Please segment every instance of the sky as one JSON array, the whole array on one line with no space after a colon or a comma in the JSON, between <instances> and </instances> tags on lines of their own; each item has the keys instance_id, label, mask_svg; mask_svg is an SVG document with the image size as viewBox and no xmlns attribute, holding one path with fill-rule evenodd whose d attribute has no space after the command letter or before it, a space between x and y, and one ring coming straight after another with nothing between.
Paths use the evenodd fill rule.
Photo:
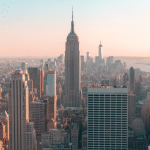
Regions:
<instances>
[{"instance_id":1,"label":"sky","mask_svg":"<svg viewBox=\"0 0 150 150\"><path fill-rule=\"evenodd\" d=\"M98 46L100 43L100 39L103 46L103 57L112 56L127 56L146 57L150 57L150 18L149 20L150 12L150 0L0 0L0 57L37 57L56 57L61 54L65 54L65 44L67 36L69 33L71 28L72 8L73 5L74 21L74 25L75 31L78 36L80 44L80 54L86 56L86 52L89 52L91 57L94 57L98 55Z\"/></svg>"}]
</instances>

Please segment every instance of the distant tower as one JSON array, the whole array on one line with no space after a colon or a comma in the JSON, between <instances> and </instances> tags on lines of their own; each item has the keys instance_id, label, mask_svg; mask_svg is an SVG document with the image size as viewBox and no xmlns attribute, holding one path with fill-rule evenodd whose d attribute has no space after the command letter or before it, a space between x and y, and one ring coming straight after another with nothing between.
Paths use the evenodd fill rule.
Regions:
<instances>
[{"instance_id":1,"label":"distant tower","mask_svg":"<svg viewBox=\"0 0 150 150\"><path fill-rule=\"evenodd\" d=\"M130 69L130 92L131 90L134 94L135 86L135 72L132 66Z\"/></svg>"},{"instance_id":2,"label":"distant tower","mask_svg":"<svg viewBox=\"0 0 150 150\"><path fill-rule=\"evenodd\" d=\"M56 96L56 71L48 71L47 73L47 77L46 90L46 96Z\"/></svg>"},{"instance_id":3,"label":"distant tower","mask_svg":"<svg viewBox=\"0 0 150 150\"><path fill-rule=\"evenodd\" d=\"M102 47L101 42L100 40L99 51L99 61L102 62Z\"/></svg>"},{"instance_id":4,"label":"distant tower","mask_svg":"<svg viewBox=\"0 0 150 150\"><path fill-rule=\"evenodd\" d=\"M80 60L79 56L80 57L79 45L78 36L75 34L74 29L73 12L72 10L71 32L68 34L67 39L66 45L65 58L65 94L64 99L65 107L76 107L80 106L81 102L80 89L80 73L79 69L80 65L79 60Z\"/></svg>"},{"instance_id":5,"label":"distant tower","mask_svg":"<svg viewBox=\"0 0 150 150\"><path fill-rule=\"evenodd\" d=\"M26 66L25 62L22 62L21 65L21 69L24 73Z\"/></svg>"},{"instance_id":6,"label":"distant tower","mask_svg":"<svg viewBox=\"0 0 150 150\"><path fill-rule=\"evenodd\" d=\"M28 68L28 72L31 80L33 80L33 88L36 88L37 90L37 95L40 99L43 95L43 74L42 70L35 67L36 68Z\"/></svg>"}]
</instances>

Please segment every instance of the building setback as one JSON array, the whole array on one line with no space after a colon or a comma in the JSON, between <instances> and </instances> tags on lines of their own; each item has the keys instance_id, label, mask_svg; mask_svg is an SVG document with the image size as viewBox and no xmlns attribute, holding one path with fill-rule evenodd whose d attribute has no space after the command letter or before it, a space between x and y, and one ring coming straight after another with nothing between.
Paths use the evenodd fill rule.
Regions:
<instances>
[{"instance_id":1,"label":"building setback","mask_svg":"<svg viewBox=\"0 0 150 150\"><path fill-rule=\"evenodd\" d=\"M80 84L80 58L79 43L78 36L75 34L74 29L73 12L72 13L71 31L67 37L66 47L65 56L65 95L63 100L64 102L64 106L67 107L76 107L80 106L81 102Z\"/></svg>"}]
</instances>

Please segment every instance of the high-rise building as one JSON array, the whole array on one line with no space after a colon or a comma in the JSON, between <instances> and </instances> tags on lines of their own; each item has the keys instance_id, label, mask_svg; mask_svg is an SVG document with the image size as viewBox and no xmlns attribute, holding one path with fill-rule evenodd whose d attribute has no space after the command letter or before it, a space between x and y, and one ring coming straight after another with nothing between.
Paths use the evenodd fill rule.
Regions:
<instances>
[{"instance_id":1,"label":"high-rise building","mask_svg":"<svg viewBox=\"0 0 150 150\"><path fill-rule=\"evenodd\" d=\"M126 88L117 88L111 87L107 86L109 87L97 87L88 88L88 121L87 132L87 136L88 142L87 149L92 150L98 149L99 150L127 150L128 148L128 93L128 89Z\"/></svg>"},{"instance_id":2,"label":"high-rise building","mask_svg":"<svg viewBox=\"0 0 150 150\"><path fill-rule=\"evenodd\" d=\"M34 100L36 101L32 101L30 105L30 110L31 116L30 121L33 122L34 122L34 128L36 132L36 136L39 137L40 137L43 132L45 131L45 114L46 116L45 111L45 103L42 102L44 101Z\"/></svg>"},{"instance_id":3,"label":"high-rise building","mask_svg":"<svg viewBox=\"0 0 150 150\"><path fill-rule=\"evenodd\" d=\"M65 88L64 105L66 107L76 107L80 106L81 102L80 83L80 58L79 43L78 36L75 34L74 29L73 12L72 13L71 31L68 35L67 38L66 46L65 57Z\"/></svg>"},{"instance_id":4,"label":"high-rise building","mask_svg":"<svg viewBox=\"0 0 150 150\"><path fill-rule=\"evenodd\" d=\"M127 85L128 77L128 73L124 73L123 78L123 86L126 86Z\"/></svg>"},{"instance_id":5,"label":"high-rise building","mask_svg":"<svg viewBox=\"0 0 150 150\"><path fill-rule=\"evenodd\" d=\"M135 73L133 67L131 67L130 70L130 92L131 90L134 94L135 86Z\"/></svg>"},{"instance_id":6,"label":"high-rise building","mask_svg":"<svg viewBox=\"0 0 150 150\"><path fill-rule=\"evenodd\" d=\"M48 100L47 105L47 111L48 111L47 115L47 119L49 120L54 119L55 122L56 120L56 116L57 102L57 96L56 95L54 96L47 96L43 98Z\"/></svg>"},{"instance_id":7,"label":"high-rise building","mask_svg":"<svg viewBox=\"0 0 150 150\"><path fill-rule=\"evenodd\" d=\"M78 149L78 139L79 129L77 124L75 122L73 125L72 123L71 130L71 143L74 145L75 149Z\"/></svg>"},{"instance_id":8,"label":"high-rise building","mask_svg":"<svg viewBox=\"0 0 150 150\"><path fill-rule=\"evenodd\" d=\"M21 65L21 69L24 73L26 66L25 62L22 62Z\"/></svg>"},{"instance_id":9,"label":"high-rise building","mask_svg":"<svg viewBox=\"0 0 150 150\"><path fill-rule=\"evenodd\" d=\"M133 117L135 117L136 113L136 98L135 94L129 94L128 97L128 125L132 126L130 125L132 125Z\"/></svg>"},{"instance_id":10,"label":"high-rise building","mask_svg":"<svg viewBox=\"0 0 150 150\"><path fill-rule=\"evenodd\" d=\"M101 63L103 58L102 57L102 47L101 42L100 40L99 51L99 63Z\"/></svg>"},{"instance_id":11,"label":"high-rise building","mask_svg":"<svg viewBox=\"0 0 150 150\"><path fill-rule=\"evenodd\" d=\"M87 52L87 57L86 57L87 59L87 63L91 62L90 61L90 54L91 53Z\"/></svg>"},{"instance_id":12,"label":"high-rise building","mask_svg":"<svg viewBox=\"0 0 150 150\"><path fill-rule=\"evenodd\" d=\"M41 69L35 68L28 68L28 72L31 80L33 80L33 88L36 88L37 90L37 95L40 99L42 97L43 93L43 71L42 73Z\"/></svg>"},{"instance_id":13,"label":"high-rise building","mask_svg":"<svg viewBox=\"0 0 150 150\"><path fill-rule=\"evenodd\" d=\"M47 75L47 78L46 81L47 79L46 84L46 96L56 96L56 71L48 71L46 75Z\"/></svg>"},{"instance_id":14,"label":"high-rise building","mask_svg":"<svg viewBox=\"0 0 150 150\"><path fill-rule=\"evenodd\" d=\"M14 74L10 77L12 78L10 85L9 92L9 138L9 150L27 150L30 146L30 149L35 150L36 141L34 138L34 141L29 143L27 142L29 137L29 133L27 130L27 126L29 122L29 107L28 90L27 81L25 81L25 76L22 72L21 70L16 70ZM29 131L32 132L32 136L35 137L35 132L33 127L32 130Z\"/></svg>"}]
</instances>

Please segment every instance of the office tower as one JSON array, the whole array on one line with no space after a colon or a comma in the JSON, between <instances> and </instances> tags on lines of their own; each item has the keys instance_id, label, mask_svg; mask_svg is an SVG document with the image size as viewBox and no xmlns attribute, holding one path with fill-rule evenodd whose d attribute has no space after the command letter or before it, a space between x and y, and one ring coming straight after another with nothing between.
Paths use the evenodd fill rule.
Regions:
<instances>
[{"instance_id":1,"label":"office tower","mask_svg":"<svg viewBox=\"0 0 150 150\"><path fill-rule=\"evenodd\" d=\"M96 150L94 149L103 150L127 150L128 148L128 93L127 95L128 89L126 88L102 87L97 88L95 87L91 87L93 88L88 88L88 123L87 130L88 142L87 140L88 145L87 149L91 150L89 149Z\"/></svg>"},{"instance_id":2,"label":"office tower","mask_svg":"<svg viewBox=\"0 0 150 150\"><path fill-rule=\"evenodd\" d=\"M57 96L56 95L54 96L45 96L44 99L46 100L47 99L48 100L47 105L47 113L48 111L47 115L47 119L49 120L54 119L52 120L56 121L56 116L57 102Z\"/></svg>"},{"instance_id":3,"label":"office tower","mask_svg":"<svg viewBox=\"0 0 150 150\"><path fill-rule=\"evenodd\" d=\"M21 65L21 69L24 73L26 66L25 62L22 62Z\"/></svg>"},{"instance_id":4,"label":"office tower","mask_svg":"<svg viewBox=\"0 0 150 150\"><path fill-rule=\"evenodd\" d=\"M71 143L74 145L75 149L78 149L78 139L79 129L77 124L75 122L73 125L72 123L71 130Z\"/></svg>"},{"instance_id":5,"label":"office tower","mask_svg":"<svg viewBox=\"0 0 150 150\"><path fill-rule=\"evenodd\" d=\"M80 62L79 64L80 56L79 45L78 36L75 34L74 29L73 12L72 13L71 31L68 35L67 38L66 46L65 57L65 87L64 106L67 107L76 107L80 106L81 101L80 88Z\"/></svg>"},{"instance_id":6,"label":"office tower","mask_svg":"<svg viewBox=\"0 0 150 150\"><path fill-rule=\"evenodd\" d=\"M47 79L46 84L46 96L56 96L56 71L48 71L47 74L47 78L46 81Z\"/></svg>"},{"instance_id":7,"label":"office tower","mask_svg":"<svg viewBox=\"0 0 150 150\"><path fill-rule=\"evenodd\" d=\"M40 99L42 97L43 93L43 74L41 70L42 69L34 68L28 68L28 72L31 80L33 80L33 88L36 88L37 90L37 95Z\"/></svg>"},{"instance_id":8,"label":"office tower","mask_svg":"<svg viewBox=\"0 0 150 150\"><path fill-rule=\"evenodd\" d=\"M130 70L130 92L131 90L134 94L135 86L135 73L133 67L131 67Z\"/></svg>"},{"instance_id":9,"label":"office tower","mask_svg":"<svg viewBox=\"0 0 150 150\"><path fill-rule=\"evenodd\" d=\"M103 58L102 57L102 47L101 42L100 40L99 51L99 63L101 63Z\"/></svg>"},{"instance_id":10,"label":"office tower","mask_svg":"<svg viewBox=\"0 0 150 150\"><path fill-rule=\"evenodd\" d=\"M42 60L44 59L40 60L40 68L43 72L44 63L44 60Z\"/></svg>"},{"instance_id":11,"label":"office tower","mask_svg":"<svg viewBox=\"0 0 150 150\"><path fill-rule=\"evenodd\" d=\"M106 65L107 67L111 67L111 66L113 63L113 56L109 56L107 59Z\"/></svg>"},{"instance_id":12,"label":"office tower","mask_svg":"<svg viewBox=\"0 0 150 150\"><path fill-rule=\"evenodd\" d=\"M135 94L129 94L128 97L128 125L130 125L131 127L132 123L133 117L135 117L136 111L136 98Z\"/></svg>"},{"instance_id":13,"label":"office tower","mask_svg":"<svg viewBox=\"0 0 150 150\"><path fill-rule=\"evenodd\" d=\"M123 86L126 86L127 84L128 78L128 74L126 73L124 73L123 78Z\"/></svg>"},{"instance_id":14,"label":"office tower","mask_svg":"<svg viewBox=\"0 0 150 150\"><path fill-rule=\"evenodd\" d=\"M42 132L46 131L45 130L45 103L42 102L44 101L34 100L36 101L32 101L30 105L30 111L31 115L30 120L32 122L34 122L34 128L36 132L36 136L39 137L41 136Z\"/></svg>"},{"instance_id":15,"label":"office tower","mask_svg":"<svg viewBox=\"0 0 150 150\"><path fill-rule=\"evenodd\" d=\"M25 76L22 72L21 70L16 70L14 74L10 77L12 78L10 85L9 94L9 138L10 136L9 143L9 149L12 150L27 150L30 146L30 149L35 150L35 145L36 141L35 140L31 143L27 143L27 141L29 137L29 132L27 132L27 126L29 122L29 107L28 92L28 88L27 83L25 80ZM29 131L32 132L32 136L35 136L35 132L33 127L33 129Z\"/></svg>"},{"instance_id":16,"label":"office tower","mask_svg":"<svg viewBox=\"0 0 150 150\"><path fill-rule=\"evenodd\" d=\"M84 63L84 56L81 56L81 64Z\"/></svg>"},{"instance_id":17,"label":"office tower","mask_svg":"<svg viewBox=\"0 0 150 150\"><path fill-rule=\"evenodd\" d=\"M49 65L47 64L45 64L45 73L48 71L49 67Z\"/></svg>"},{"instance_id":18,"label":"office tower","mask_svg":"<svg viewBox=\"0 0 150 150\"><path fill-rule=\"evenodd\" d=\"M87 52L87 61L89 64L90 60L90 54L91 53Z\"/></svg>"},{"instance_id":19,"label":"office tower","mask_svg":"<svg viewBox=\"0 0 150 150\"><path fill-rule=\"evenodd\" d=\"M84 71L85 66L84 57L85 56L81 56L81 71Z\"/></svg>"}]
</instances>

